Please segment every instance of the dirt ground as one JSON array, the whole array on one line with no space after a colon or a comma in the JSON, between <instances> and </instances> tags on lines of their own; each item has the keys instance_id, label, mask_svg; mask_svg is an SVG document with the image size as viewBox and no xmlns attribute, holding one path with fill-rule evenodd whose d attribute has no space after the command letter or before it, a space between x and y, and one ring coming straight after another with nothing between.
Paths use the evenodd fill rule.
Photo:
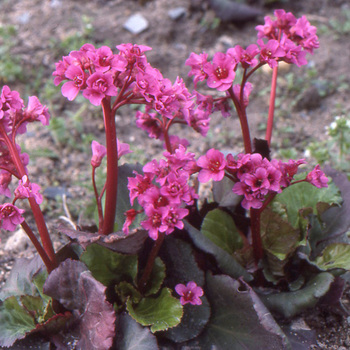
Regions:
<instances>
[{"instance_id":1,"label":"dirt ground","mask_svg":"<svg viewBox=\"0 0 350 350\"><path fill-rule=\"evenodd\" d=\"M171 80L180 75L191 88L191 79L187 77L188 68L183 64L192 51L198 53L205 51L211 57L217 51L224 51L237 44L245 46L256 42L255 26L263 22L263 16L272 15L275 8L283 8L294 13L297 18L304 15L319 29L320 47L313 56L308 56L309 65L302 67L286 67L280 70L276 115L276 130L273 135L272 153L277 156L281 150L293 149L300 156L311 141L325 139L325 127L330 124L336 115L350 113L349 87L350 83L349 63L350 47L350 4L348 0L294 0L275 2L263 6L264 1L250 2L263 13L253 21L238 23L218 21L216 14L205 0L151 0L147 1L125 0L0 0L0 28L12 26L16 31L11 43L0 35L0 43L22 68L22 75L16 79L0 71L0 85L7 84L13 89L19 90L23 96L37 94L49 108L52 116L63 119L67 125L58 124L56 131L34 128L22 142L29 154L32 149L36 154L30 166L31 176L44 188L66 191L68 195L67 204L72 215L76 220L86 203L81 199L90 190L81 184L89 179L89 143L85 136L103 140L101 115L98 109L75 102L69 102L59 95L59 88L53 89L51 75L55 68L54 64L71 50L81 48L71 46L85 40L99 46L107 43L113 48L119 44L128 42L147 45L154 49L148 54L149 61ZM350 319L331 310L316 309L301 317L315 332L315 345L310 349L350 349ZM211 132L206 139L182 129L181 134L190 138L192 150L202 152L212 147L239 152L243 148L238 119L233 117L225 119L219 116L213 117ZM135 111L125 108L118 115L118 137L124 142L130 143L135 152L133 160L145 161L161 151L160 143L148 141L143 132L135 128L133 115ZM263 137L268 107L270 72L265 71L252 78L254 88L248 110L252 137ZM0 232L0 280L5 277L15 256L31 256L34 250L29 243L20 251L4 251L9 233ZM58 216L68 214L62 209L64 203L48 193L44 211L49 219L49 225L53 230L59 221ZM141 14L148 22L148 28L140 34L133 34L122 28L128 17L136 13ZM184 7L184 15L177 19L170 19L168 11L179 7ZM64 241L63 237L55 234L54 241L58 248ZM350 292L344 294L344 305L349 304ZM45 150L48 157L44 157L38 150ZM89 214L80 219L89 221ZM73 142L66 139L67 135L73 138Z\"/></svg>"}]
</instances>

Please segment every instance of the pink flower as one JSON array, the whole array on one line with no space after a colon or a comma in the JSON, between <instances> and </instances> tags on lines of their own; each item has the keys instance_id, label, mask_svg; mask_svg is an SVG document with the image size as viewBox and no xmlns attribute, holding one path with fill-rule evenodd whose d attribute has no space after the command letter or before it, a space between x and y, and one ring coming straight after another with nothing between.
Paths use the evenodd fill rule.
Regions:
<instances>
[{"instance_id":1,"label":"pink flower","mask_svg":"<svg viewBox=\"0 0 350 350\"><path fill-rule=\"evenodd\" d=\"M136 125L141 129L147 132L149 137L159 139L163 138L163 130L161 126L161 124L159 120L156 116L158 114L154 113L144 113L140 111L139 110L136 114Z\"/></svg>"},{"instance_id":2,"label":"pink flower","mask_svg":"<svg viewBox=\"0 0 350 350\"><path fill-rule=\"evenodd\" d=\"M160 72L156 69L148 65L144 71L140 71L136 74L135 79L136 77L136 83L133 90L137 93L141 93L148 102L152 101L154 97L161 93L161 81L163 78Z\"/></svg>"},{"instance_id":3,"label":"pink flower","mask_svg":"<svg viewBox=\"0 0 350 350\"><path fill-rule=\"evenodd\" d=\"M278 9L274 11L274 13L276 17L275 26L285 32L289 32L290 29L296 22L297 21L294 15L290 12L287 12L286 14L285 10L281 9Z\"/></svg>"},{"instance_id":4,"label":"pink flower","mask_svg":"<svg viewBox=\"0 0 350 350\"><path fill-rule=\"evenodd\" d=\"M258 38L278 39L279 29L285 33L289 33L291 27L296 23L296 19L291 12L286 13L283 9L279 9L274 12L276 18L277 19L273 21L269 16L264 17L265 22L264 25L260 25L255 28L258 32Z\"/></svg>"},{"instance_id":5,"label":"pink flower","mask_svg":"<svg viewBox=\"0 0 350 350\"><path fill-rule=\"evenodd\" d=\"M188 76L194 76L194 86L196 87L198 81L202 81L206 79L207 79L208 75L203 69L204 66L207 62L208 54L204 53L200 54L199 55L192 52L190 55L190 57L186 60L185 65L191 66L191 70L188 74Z\"/></svg>"},{"instance_id":6,"label":"pink flower","mask_svg":"<svg viewBox=\"0 0 350 350\"><path fill-rule=\"evenodd\" d=\"M63 57L62 61L55 63L56 67L56 69L52 74L54 77L55 75L54 82L55 86L58 86L62 81L67 79L66 75L65 74L68 68L72 64L73 58L69 56L64 56L66 57Z\"/></svg>"},{"instance_id":7,"label":"pink flower","mask_svg":"<svg viewBox=\"0 0 350 350\"><path fill-rule=\"evenodd\" d=\"M199 132L204 138L207 134L209 129L210 117L210 112L207 110L203 110L199 108L195 109L197 110L192 111L192 112L187 120L188 125L192 127L195 131Z\"/></svg>"},{"instance_id":8,"label":"pink flower","mask_svg":"<svg viewBox=\"0 0 350 350\"><path fill-rule=\"evenodd\" d=\"M152 186L144 192L142 201L141 205L145 208L149 206L151 206L156 209L163 207L165 207L169 205L169 199L172 200L166 196L162 195L160 192L160 188L154 185L155 186Z\"/></svg>"},{"instance_id":9,"label":"pink flower","mask_svg":"<svg viewBox=\"0 0 350 350\"><path fill-rule=\"evenodd\" d=\"M38 192L40 191L40 186L34 183L29 182L27 175L24 175L20 181L19 179L19 184L17 188L16 188L14 192L16 199L34 198L37 204L41 204L43 200L43 199L42 195Z\"/></svg>"},{"instance_id":10,"label":"pink flower","mask_svg":"<svg viewBox=\"0 0 350 350\"><path fill-rule=\"evenodd\" d=\"M82 91L86 86L86 82L87 76L86 74L80 66L72 65L70 66L69 66L65 73L65 76L70 80L62 85L61 92L62 90L62 95L66 97L67 99L71 101L75 99L81 89Z\"/></svg>"},{"instance_id":11,"label":"pink flower","mask_svg":"<svg viewBox=\"0 0 350 350\"><path fill-rule=\"evenodd\" d=\"M96 70L97 71L106 72L110 70L114 71L118 71L121 72L125 70L128 62L127 61L123 56L119 55L114 55L112 51L109 47L105 46L102 46L102 47L96 50L94 62Z\"/></svg>"},{"instance_id":12,"label":"pink flower","mask_svg":"<svg viewBox=\"0 0 350 350\"><path fill-rule=\"evenodd\" d=\"M235 184L232 189L233 192L239 195L243 195L244 197L241 203L242 207L248 210L252 208L258 209L262 207L265 196L268 192L267 190L261 191L253 191L251 186L249 186L246 182L242 181L236 183Z\"/></svg>"},{"instance_id":13,"label":"pink flower","mask_svg":"<svg viewBox=\"0 0 350 350\"><path fill-rule=\"evenodd\" d=\"M319 47L319 43L317 35L316 36L317 29L315 26L311 26L309 22L304 15L297 20L295 24L290 30L292 36L292 40L295 41L303 47L307 52L313 53L313 49Z\"/></svg>"},{"instance_id":14,"label":"pink flower","mask_svg":"<svg viewBox=\"0 0 350 350\"><path fill-rule=\"evenodd\" d=\"M246 69L250 67L255 67L253 66L257 65L258 61L255 57L260 51L257 45L255 44L250 44L245 50L239 45L237 45L233 48L231 48L227 50L227 54L231 55L237 62L240 62L243 68Z\"/></svg>"},{"instance_id":15,"label":"pink flower","mask_svg":"<svg viewBox=\"0 0 350 350\"><path fill-rule=\"evenodd\" d=\"M179 137L175 135L171 135L169 138L169 140L171 147L171 151L173 152L177 149L178 149L180 145L181 145L186 148L189 144L189 142L188 140L184 138L185 139L180 139ZM165 149L166 149L166 145L164 142L163 147Z\"/></svg>"},{"instance_id":16,"label":"pink flower","mask_svg":"<svg viewBox=\"0 0 350 350\"><path fill-rule=\"evenodd\" d=\"M298 170L298 167L303 164L306 164L306 162L303 158L298 160L289 160L288 163L283 162L275 160L270 161L274 166L280 170L282 174L280 182L282 188L283 187L288 187L296 174Z\"/></svg>"},{"instance_id":17,"label":"pink flower","mask_svg":"<svg viewBox=\"0 0 350 350\"><path fill-rule=\"evenodd\" d=\"M277 31L273 21L272 20L269 16L265 16L264 18L265 22L264 25L259 25L254 28L258 31L258 38L271 38L269 39L276 38L277 36Z\"/></svg>"},{"instance_id":18,"label":"pink flower","mask_svg":"<svg viewBox=\"0 0 350 350\"><path fill-rule=\"evenodd\" d=\"M188 177L186 174L182 174L178 176L173 172L171 172L167 177L167 183L162 186L160 190L160 192L162 195L167 197L173 204L180 204L182 199L183 199L182 196L188 192L189 188L187 183L188 179ZM191 198L188 199L191 200Z\"/></svg>"},{"instance_id":19,"label":"pink flower","mask_svg":"<svg viewBox=\"0 0 350 350\"><path fill-rule=\"evenodd\" d=\"M285 55L283 59L285 62L295 64L300 67L302 65L307 65L306 54L301 45L296 45L293 41L289 39L288 40L286 36L283 36L281 41L281 45L285 51Z\"/></svg>"},{"instance_id":20,"label":"pink flower","mask_svg":"<svg viewBox=\"0 0 350 350\"><path fill-rule=\"evenodd\" d=\"M181 296L180 299L180 303L183 305L189 303L193 305L201 305L202 303L201 299L200 298L204 293L202 288L198 286L195 282L191 281L189 282L188 282L186 286L183 284L177 284L175 287L175 291Z\"/></svg>"},{"instance_id":21,"label":"pink flower","mask_svg":"<svg viewBox=\"0 0 350 350\"><path fill-rule=\"evenodd\" d=\"M268 63L268 65L272 68L277 66L277 62L278 58L285 56L285 52L278 41L273 39L269 40L266 45L260 38L258 42L261 48L260 57L260 61Z\"/></svg>"},{"instance_id":22,"label":"pink flower","mask_svg":"<svg viewBox=\"0 0 350 350\"><path fill-rule=\"evenodd\" d=\"M92 154L91 163L92 167L96 168L100 166L103 158L107 155L106 147L98 143L97 141L93 140L92 143L91 147L92 149Z\"/></svg>"},{"instance_id":23,"label":"pink flower","mask_svg":"<svg viewBox=\"0 0 350 350\"><path fill-rule=\"evenodd\" d=\"M234 85L233 90L235 97L242 103L244 107L247 107L249 103L249 96L253 88L252 84L250 82L246 82L244 88L242 99L242 102L241 99L241 85L239 84Z\"/></svg>"},{"instance_id":24,"label":"pink flower","mask_svg":"<svg viewBox=\"0 0 350 350\"><path fill-rule=\"evenodd\" d=\"M0 174L0 195L3 195L9 198L11 197L11 191L8 187L11 181L12 177L11 173L10 173L6 171L2 170Z\"/></svg>"},{"instance_id":25,"label":"pink flower","mask_svg":"<svg viewBox=\"0 0 350 350\"><path fill-rule=\"evenodd\" d=\"M121 54L128 59L129 62L131 62L137 58L141 57L145 57L144 52L151 50L152 50L152 48L148 46L143 45L139 45L128 43L126 44L121 44L115 47L120 50Z\"/></svg>"},{"instance_id":26,"label":"pink flower","mask_svg":"<svg viewBox=\"0 0 350 350\"><path fill-rule=\"evenodd\" d=\"M241 181L244 181L252 190L253 191L264 190L268 190L270 187L270 183L268 179L268 174L267 169L266 169L262 167L258 167L253 174L244 174L244 175L241 179Z\"/></svg>"},{"instance_id":27,"label":"pink flower","mask_svg":"<svg viewBox=\"0 0 350 350\"><path fill-rule=\"evenodd\" d=\"M138 214L142 212L142 210L136 211L135 209L131 209L127 211L123 214L126 216L126 219L123 225L122 230L127 236L129 233L129 227L133 222Z\"/></svg>"},{"instance_id":28,"label":"pink flower","mask_svg":"<svg viewBox=\"0 0 350 350\"><path fill-rule=\"evenodd\" d=\"M39 100L36 96L30 96L28 100L28 104L26 109L24 110L25 116L28 120L30 122L35 121L39 121L44 125L49 125L49 120L50 116L47 107L42 105Z\"/></svg>"},{"instance_id":29,"label":"pink flower","mask_svg":"<svg viewBox=\"0 0 350 350\"><path fill-rule=\"evenodd\" d=\"M198 176L198 180L203 183L208 181L212 179L214 181L219 181L223 179L225 173L225 169L226 163L224 155L219 151L212 148L205 155L200 157L197 161L197 165L202 168L199 172Z\"/></svg>"},{"instance_id":30,"label":"pink flower","mask_svg":"<svg viewBox=\"0 0 350 350\"><path fill-rule=\"evenodd\" d=\"M119 142L118 138L117 140L117 144L118 158L119 160L123 155L128 154L134 152L130 150L130 145L126 143Z\"/></svg>"},{"instance_id":31,"label":"pink flower","mask_svg":"<svg viewBox=\"0 0 350 350\"><path fill-rule=\"evenodd\" d=\"M89 100L93 105L97 106L101 104L102 99L108 96L116 96L118 91L116 87L113 84L113 79L112 74L99 72L95 72L86 80L87 86L82 95Z\"/></svg>"},{"instance_id":32,"label":"pink flower","mask_svg":"<svg viewBox=\"0 0 350 350\"><path fill-rule=\"evenodd\" d=\"M317 166L307 175L306 180L316 187L320 188L324 187L328 187L328 184L327 184L329 180L321 170L319 165L315 165Z\"/></svg>"},{"instance_id":33,"label":"pink flower","mask_svg":"<svg viewBox=\"0 0 350 350\"><path fill-rule=\"evenodd\" d=\"M170 168L171 168L171 170L176 172L179 174L179 170L185 171L187 173L194 173L192 172L191 172L196 165L195 158L195 154L191 152L187 152L185 147L184 146L180 144L178 148L176 149L174 153L167 152L167 151L163 153L164 157L166 157Z\"/></svg>"},{"instance_id":34,"label":"pink flower","mask_svg":"<svg viewBox=\"0 0 350 350\"><path fill-rule=\"evenodd\" d=\"M143 228L148 231L149 237L155 241L158 237L158 233L162 225L163 218L167 215L168 209L167 207L160 207L156 209L151 205L150 205L145 208L145 213L148 217L148 219L143 221L140 223Z\"/></svg>"},{"instance_id":35,"label":"pink flower","mask_svg":"<svg viewBox=\"0 0 350 350\"><path fill-rule=\"evenodd\" d=\"M214 111L220 111L223 117L226 118L231 116L231 107L229 103L228 102L227 98L222 98L217 101L216 100Z\"/></svg>"},{"instance_id":36,"label":"pink flower","mask_svg":"<svg viewBox=\"0 0 350 350\"><path fill-rule=\"evenodd\" d=\"M141 206L142 204L142 197L141 197L149 188L153 186L152 184L152 180L154 176L154 175L147 173L144 175L139 174L135 172L133 173L137 176L133 177L128 177L128 183L127 187L130 193L129 196L131 205L133 205L135 199L137 198Z\"/></svg>"},{"instance_id":37,"label":"pink flower","mask_svg":"<svg viewBox=\"0 0 350 350\"><path fill-rule=\"evenodd\" d=\"M167 213L163 218L161 227L159 229L160 232L165 232L166 236L173 232L175 228L182 229L184 228L184 224L181 220L189 214L189 210L184 208L176 207L169 207Z\"/></svg>"},{"instance_id":38,"label":"pink flower","mask_svg":"<svg viewBox=\"0 0 350 350\"><path fill-rule=\"evenodd\" d=\"M206 63L203 67L204 72L208 74L207 84L210 88L214 88L220 91L224 91L229 89L233 82L235 77L235 73L234 68L235 70L236 63L235 59L230 55L225 54L220 52L218 52L214 55L212 63L210 62Z\"/></svg>"},{"instance_id":39,"label":"pink flower","mask_svg":"<svg viewBox=\"0 0 350 350\"><path fill-rule=\"evenodd\" d=\"M4 203L6 204L0 205L0 214L1 228L9 231L13 231L16 229L17 225L23 222L25 218L21 215L26 211L18 208L12 204L8 203Z\"/></svg>"},{"instance_id":40,"label":"pink flower","mask_svg":"<svg viewBox=\"0 0 350 350\"><path fill-rule=\"evenodd\" d=\"M16 110L21 110L24 106L23 101L20 97L20 96L19 92L15 91L11 91L11 89L6 85L4 85L1 92L0 97L0 101L2 105L2 110L5 111L9 109Z\"/></svg>"}]
</instances>

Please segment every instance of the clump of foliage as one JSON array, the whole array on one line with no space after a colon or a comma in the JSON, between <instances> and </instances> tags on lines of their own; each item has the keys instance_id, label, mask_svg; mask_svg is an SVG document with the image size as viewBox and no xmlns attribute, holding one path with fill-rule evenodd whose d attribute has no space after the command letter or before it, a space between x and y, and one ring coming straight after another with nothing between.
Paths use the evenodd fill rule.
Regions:
<instances>
[{"instance_id":1,"label":"clump of foliage","mask_svg":"<svg viewBox=\"0 0 350 350\"><path fill-rule=\"evenodd\" d=\"M257 26L258 41L244 49L238 45L223 52L216 52L211 61L206 53L192 53L186 62L194 79L195 89L191 94L180 77L173 83L147 61L146 52L152 48L143 45L121 44L116 55L108 46L97 48L88 43L59 61L53 74L55 86L63 83L61 92L69 100L73 100L81 93L91 104L102 108L106 139L105 145L92 141L91 171L97 215L96 230L89 232L80 227L59 229L72 240L69 244L56 253L40 205L43 200L39 185L33 182L27 169L29 158L16 143L17 134L25 134L27 123L38 122L48 126L50 116L47 108L33 95L26 106L17 92L4 85L0 98L0 193L13 200L0 205L1 228L12 232L20 224L37 249L38 257L29 262L20 261L13 269L11 276L0 294L0 346L10 347L42 344L71 349L147 349L187 347L229 349L291 349L290 333L279 326L272 315L279 314L288 319L320 302L338 303L345 283L341 275L350 269L350 245L348 241L350 186L346 176L332 169L322 170L319 165L309 170L304 159L281 161L270 157L278 66L281 61L299 66L307 64L306 56L319 46L315 28L303 17L297 18L283 10L275 10L275 19L266 16L264 25ZM211 114L219 110L223 117L239 117L245 150L226 154L214 148L199 156L189 150L189 141L171 133L173 124L187 125L203 136L208 133ZM144 164L119 164L120 158L132 151L130 146L117 139L116 111L127 103L144 107L136 113L136 125L151 137L164 143L163 157ZM251 139L247 109L253 86L249 80L265 64L273 70L265 140ZM26 221L24 211L19 204L21 200L28 200L36 223L40 240ZM212 203L201 197L201 185L212 181ZM106 157L106 178L102 187L95 174ZM205 95L196 90L204 83L214 94ZM237 70L242 70L240 83L235 81ZM308 342L302 341L297 348L308 349Z\"/></svg>"}]
</instances>

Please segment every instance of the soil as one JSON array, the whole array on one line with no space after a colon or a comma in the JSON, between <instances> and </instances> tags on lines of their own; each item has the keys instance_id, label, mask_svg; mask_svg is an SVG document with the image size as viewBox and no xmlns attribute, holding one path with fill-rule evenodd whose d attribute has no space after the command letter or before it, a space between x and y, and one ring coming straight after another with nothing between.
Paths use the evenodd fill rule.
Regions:
<instances>
[{"instance_id":1,"label":"soil","mask_svg":"<svg viewBox=\"0 0 350 350\"><path fill-rule=\"evenodd\" d=\"M0 71L0 83L10 85L11 89L20 91L23 96L36 94L49 106L51 115L64 123L56 123L56 128L44 129L40 127L33 127L21 143L26 150L35 154L29 168L31 175L46 190L46 202L43 209L53 233L55 247L61 246L66 240L54 229L64 220L58 216L70 216L79 223L89 224L92 217L83 210L88 205L82 198L91 190L81 184L89 181L89 142L93 138L103 140L101 116L99 110L81 102L69 102L52 89L51 75L57 61L74 49L79 49L84 40L98 46L108 43L112 48L121 43L129 42L146 45L154 48L148 55L149 62L173 82L178 75L183 78L189 87L193 87L191 79L187 77L188 68L183 64L192 51L198 53L205 51L211 56L218 51L223 51L237 44L244 46L256 42L255 26L263 22L263 16L272 15L275 8L283 8L294 13L298 17L305 15L319 30L320 47L313 56L308 56L309 64L303 67L283 67L280 71L276 117L272 146L272 155L278 155L283 150L292 150L301 156L311 141L325 139L325 126L330 124L336 115L350 113L349 87L350 83L349 64L350 42L349 38L350 6L347 0L269 1L263 6L264 1L251 1L252 5L262 10L262 14L252 21L237 23L220 21L207 2L198 0L179 0L175 2L164 0L137 1L133 0L46 0L2 0L0 4L0 27L14 26L16 34L11 45L0 36L0 42L14 61L20 64L23 74L15 79ZM347 316L331 310L315 309L300 317L315 332L316 340L310 349L350 349L350 328ZM185 129L181 130L181 135L190 139L192 151L202 152L212 147L238 153L243 148L238 119L233 117L225 119L218 115L213 117L211 131L206 139ZM124 108L118 116L118 136L121 141L130 143L134 151L133 160L138 160L142 163L161 152L161 144L155 141L149 142L141 130L134 128L133 109ZM270 72L266 70L251 79L254 86L248 111L252 137L263 138L268 108ZM10 233L0 232L0 281L5 279L14 259L19 256L31 257L34 253L32 245L24 243L20 250L5 251L5 245ZM148 20L148 28L140 34L131 34L123 26L129 16L138 12ZM168 11L181 6L187 11L177 20L169 18ZM349 303L350 294L347 290L342 298L346 307ZM59 195L63 193L67 194L67 199Z\"/></svg>"}]
</instances>

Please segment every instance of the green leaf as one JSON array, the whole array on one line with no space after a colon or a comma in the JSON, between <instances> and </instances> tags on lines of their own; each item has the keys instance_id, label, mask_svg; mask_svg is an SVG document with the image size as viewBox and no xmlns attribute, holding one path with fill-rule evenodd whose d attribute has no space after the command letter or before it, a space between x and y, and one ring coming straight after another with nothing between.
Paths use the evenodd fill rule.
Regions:
<instances>
[{"instance_id":1,"label":"green leaf","mask_svg":"<svg viewBox=\"0 0 350 350\"><path fill-rule=\"evenodd\" d=\"M158 348L156 337L150 333L149 329L140 325L127 314L120 314L117 320L116 341L116 345L115 349L124 350L157 350Z\"/></svg>"},{"instance_id":2,"label":"green leaf","mask_svg":"<svg viewBox=\"0 0 350 350\"><path fill-rule=\"evenodd\" d=\"M24 338L26 334L35 328L35 324L33 316L21 305L15 296L13 296L4 300L4 301L0 306L0 346L10 347L16 340Z\"/></svg>"},{"instance_id":3,"label":"green leaf","mask_svg":"<svg viewBox=\"0 0 350 350\"><path fill-rule=\"evenodd\" d=\"M279 202L285 207L289 221L293 227L297 228L299 225L300 210L307 208L312 208L315 214L317 213L317 203L322 202L330 204L340 204L342 200L339 194L338 189L333 182L330 182L328 187L320 189L306 182L301 182L286 188L279 194L275 197L274 202ZM304 178L307 174L301 174L299 178Z\"/></svg>"},{"instance_id":4,"label":"green leaf","mask_svg":"<svg viewBox=\"0 0 350 350\"><path fill-rule=\"evenodd\" d=\"M129 283L125 282L120 282L119 284L115 286L115 290L122 302L125 303L129 298L134 303L138 303L141 299L142 298L141 294L134 286Z\"/></svg>"},{"instance_id":5,"label":"green leaf","mask_svg":"<svg viewBox=\"0 0 350 350\"><path fill-rule=\"evenodd\" d=\"M87 247L85 252L81 255L80 260L86 264L94 277L99 281L106 286L109 286L112 282L116 284L122 281L126 278L131 282L135 282L137 274L138 263L136 255L125 255L111 251L109 249L97 244L92 244Z\"/></svg>"},{"instance_id":6,"label":"green leaf","mask_svg":"<svg viewBox=\"0 0 350 350\"><path fill-rule=\"evenodd\" d=\"M155 298L150 297L142 299L137 305L133 305L130 298L127 303L127 309L131 317L135 319L139 323L144 326L151 326L151 331L154 332L166 330L177 325L181 322L183 311L179 300L171 296L171 291L167 288L163 288L159 296Z\"/></svg>"},{"instance_id":7,"label":"green leaf","mask_svg":"<svg viewBox=\"0 0 350 350\"><path fill-rule=\"evenodd\" d=\"M317 275L308 282L305 287L293 292L284 292L267 295L261 295L260 297L269 310L277 312L287 318L292 317L306 310L315 306L321 297L325 295L328 291L332 282L334 281L334 276L326 271Z\"/></svg>"},{"instance_id":8,"label":"green leaf","mask_svg":"<svg viewBox=\"0 0 350 350\"><path fill-rule=\"evenodd\" d=\"M243 242L232 217L227 213L219 209L216 209L209 212L205 217L202 224L201 228L201 232L215 244L230 254L232 254L243 246Z\"/></svg>"},{"instance_id":9,"label":"green leaf","mask_svg":"<svg viewBox=\"0 0 350 350\"><path fill-rule=\"evenodd\" d=\"M246 284L225 275L215 275L207 274L207 284L206 295L210 302L212 309L212 314L209 323L202 334L188 344L189 348L208 349L253 350L270 349L281 350L290 349L287 339L269 312L251 288Z\"/></svg>"},{"instance_id":10,"label":"green leaf","mask_svg":"<svg viewBox=\"0 0 350 350\"><path fill-rule=\"evenodd\" d=\"M43 301L40 297L34 296L26 295L20 297L20 301L22 305L33 318L35 321L40 323L43 321L42 318L43 313L45 309Z\"/></svg>"},{"instance_id":11,"label":"green leaf","mask_svg":"<svg viewBox=\"0 0 350 350\"><path fill-rule=\"evenodd\" d=\"M327 168L327 175L332 176L333 181L338 187L340 189L343 200L341 207L333 207L329 209L321 215L321 219L325 224L324 235L325 237L334 238L338 240L346 238L346 233L349 229L350 223L350 183L348 179L346 174ZM327 244L330 242L328 240Z\"/></svg>"},{"instance_id":12,"label":"green leaf","mask_svg":"<svg viewBox=\"0 0 350 350\"><path fill-rule=\"evenodd\" d=\"M149 296L153 294L156 294L160 289L166 275L166 270L164 262L158 257L155 260L148 284L147 283L146 289L145 296Z\"/></svg>"},{"instance_id":13,"label":"green leaf","mask_svg":"<svg viewBox=\"0 0 350 350\"><path fill-rule=\"evenodd\" d=\"M188 243L180 239L177 239L171 236L167 236L164 241L160 254L166 265L167 276L164 284L173 289L179 283L183 283L185 284L190 281L195 281L199 286L203 286L205 282L204 273L198 266L194 256L193 247ZM181 322L178 326L170 329L164 333L164 337L168 338L175 342L181 342L186 341L195 337L203 330L208 321L210 314L210 308L206 297L201 297L202 305L192 305L188 304L184 306L183 312L184 312Z\"/></svg>"},{"instance_id":14,"label":"green leaf","mask_svg":"<svg viewBox=\"0 0 350 350\"><path fill-rule=\"evenodd\" d=\"M5 285L1 288L0 293L0 300L3 300L10 296L31 295L35 296L40 294L35 284L32 283L34 274L35 276L39 271L43 271L45 269L42 261L39 255L32 259L20 258L16 259L15 263L11 271L10 275L6 281Z\"/></svg>"},{"instance_id":15,"label":"green leaf","mask_svg":"<svg viewBox=\"0 0 350 350\"><path fill-rule=\"evenodd\" d=\"M187 231L195 246L205 252L205 253L212 254L215 258L221 271L231 276L231 277L238 278L242 277L244 280L249 282L253 279L252 275L247 272L237 261L233 256L229 254L224 250L215 244L209 239L202 234L201 232L184 220L185 228Z\"/></svg>"},{"instance_id":16,"label":"green leaf","mask_svg":"<svg viewBox=\"0 0 350 350\"><path fill-rule=\"evenodd\" d=\"M350 270L350 245L343 243L334 243L329 245L323 250L322 255L316 258L315 261L316 265L321 269L325 270L329 270L338 268L348 270Z\"/></svg>"},{"instance_id":17,"label":"green leaf","mask_svg":"<svg viewBox=\"0 0 350 350\"><path fill-rule=\"evenodd\" d=\"M266 250L275 256L280 260L284 260L287 256L297 248L300 237L300 233L298 229L294 228L290 225L288 221L283 220L277 213L273 212L270 208L266 208L263 212L261 216L261 226L262 240L265 251Z\"/></svg>"}]
</instances>

